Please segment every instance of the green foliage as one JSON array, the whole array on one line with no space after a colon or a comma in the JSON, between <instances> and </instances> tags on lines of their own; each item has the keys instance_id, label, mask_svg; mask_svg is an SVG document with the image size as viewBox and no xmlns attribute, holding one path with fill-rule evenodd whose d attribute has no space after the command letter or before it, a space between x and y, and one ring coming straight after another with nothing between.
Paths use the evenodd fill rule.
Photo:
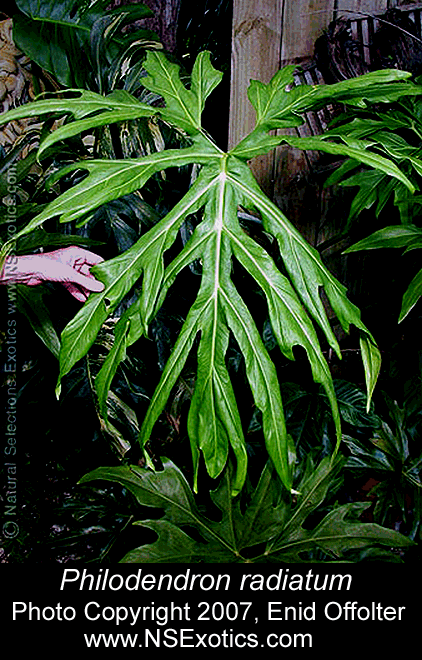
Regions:
<instances>
[{"instance_id":1,"label":"green foliage","mask_svg":"<svg viewBox=\"0 0 422 660\"><path fill-rule=\"evenodd\" d=\"M401 182L388 176L380 170L367 171L361 167L359 162L353 158L345 161L331 176L326 182L326 186L338 183L344 187L359 188L353 199L345 231L364 210L373 209L376 217L380 217L383 211L393 199L402 225L394 224L377 231L348 248L345 253L382 248L405 248L405 253L421 247L421 229L417 226L419 222L421 194L414 194ZM419 192L421 186L422 166L421 154L422 122L422 102L418 95L401 99L383 112L376 110L357 111L346 113L339 118L327 135L338 136L352 144L355 140L365 140L372 152L391 158L404 175L410 180L415 191ZM414 307L422 294L422 270L418 271L414 276L403 296L399 322L403 321Z\"/></svg>"},{"instance_id":2,"label":"green foliage","mask_svg":"<svg viewBox=\"0 0 422 660\"><path fill-rule=\"evenodd\" d=\"M153 94L162 96L165 106L153 109L128 96L81 95L65 111L74 113L76 130L95 128L105 118L121 119L128 112L131 117L154 113L186 135L186 147L147 154L141 158L84 160L59 170L54 180L81 170L88 174L45 207L17 235L18 240L58 216L61 222L85 222L98 207L141 189L153 175L165 169L194 164L202 166L187 194L158 222L126 251L92 270L105 285L104 293L92 295L62 333L59 382L91 348L105 320L116 311L128 294L135 295L115 326L115 342L96 381L100 409L104 412L108 389L127 349L143 335L147 336L151 325L177 275L194 262L201 264L201 282L197 296L186 318L158 384L140 430L140 443L145 447L192 350L197 345L197 376L187 424L196 475L201 452L210 477L217 477L225 468L230 448L237 462L232 494L239 492L246 479L247 457L239 409L225 359L230 340L234 338L245 360L246 374L256 407L261 411L266 448L286 488L292 488L294 453L286 429L276 368L262 340L252 314L235 285L232 265L247 272L266 296L272 330L282 354L291 361L295 345L305 349L315 381L323 386L331 407L337 434L336 452L341 439L340 416L330 371L321 349L314 324L318 325L330 347L341 357L341 353L319 294L322 287L332 308L346 333L353 325L359 332L369 403L381 363L374 340L360 318L359 310L347 299L345 289L324 266L319 255L257 186L245 161L283 142L349 156L394 178L413 192L413 184L390 158L369 152L367 140L329 140L330 136L302 140L269 134L270 130L301 124L303 113L335 100L361 107L369 102L380 102L421 93L421 88L406 80L407 74L396 71L380 71L333 86L306 86L292 89L293 67L282 69L267 86L253 80L249 95L257 113L257 125L250 135L229 153L222 152L200 125L205 101L220 81L221 75L211 64L209 52L200 53L195 63L189 89L179 79L179 68L159 52L149 52L144 65L149 75L141 82ZM238 219L238 207L260 215L264 231L277 241L283 264L277 264L263 246L244 231ZM35 113L60 112L60 102L49 98L4 115L4 119ZM179 253L169 260L165 257L186 222L201 211L203 215ZM48 138L49 148L75 130L71 123ZM3 257L14 243L4 245Z\"/></svg>"},{"instance_id":3,"label":"green foliage","mask_svg":"<svg viewBox=\"0 0 422 660\"><path fill-rule=\"evenodd\" d=\"M378 482L371 491L371 496L375 498L374 517L377 522L391 526L401 519L411 538L415 537L420 527L422 519L422 454L418 445L420 438L420 420L415 421L406 409L398 406L397 402L391 401L386 397L387 409L389 414L387 420L382 420L378 429L366 440L360 440L350 436L343 437L351 453L345 468L372 478Z\"/></svg>"},{"instance_id":4,"label":"green foliage","mask_svg":"<svg viewBox=\"0 0 422 660\"><path fill-rule=\"evenodd\" d=\"M20 12L13 17L14 23L13 34L16 45L41 67L53 75L60 84L67 87L85 87L95 73L101 91L102 81L101 70L114 59L127 56L134 44L151 42L158 38L147 29L124 35L120 29L136 20L152 15L151 9L142 4L130 5L123 8L107 9L108 0L95 0L91 2L84 0L16 0L16 4ZM102 39L106 28L106 40Z\"/></svg>"},{"instance_id":5,"label":"green foliage","mask_svg":"<svg viewBox=\"0 0 422 660\"><path fill-rule=\"evenodd\" d=\"M404 252L405 253L422 247L422 229L414 225L409 224L405 225L390 226L377 231L366 238L360 241L347 249L344 253L349 253L364 250L383 248L406 248ZM399 319L399 323L405 318L417 303L422 294L422 268L413 278L411 282L403 296L401 309Z\"/></svg>"},{"instance_id":6,"label":"green foliage","mask_svg":"<svg viewBox=\"0 0 422 660\"><path fill-rule=\"evenodd\" d=\"M333 443L330 414L330 405L326 395L321 388L315 388L311 391L293 382L284 382L281 386L281 390L285 412L287 430L294 440L299 460L304 460L309 453L323 457L331 454L333 450ZM380 423L379 417L375 414L373 403L368 413L365 392L354 384L340 379L334 379L333 383L342 423L343 432L351 433L378 427ZM259 427L259 420L255 419L252 427L249 431L256 431ZM315 454L318 447L319 453Z\"/></svg>"},{"instance_id":7,"label":"green foliage","mask_svg":"<svg viewBox=\"0 0 422 660\"><path fill-rule=\"evenodd\" d=\"M342 466L343 459L339 458L333 462L327 457L317 466L309 459L297 487L296 495L287 494L269 462L264 469L256 488L250 491L245 504L240 497L233 499L233 473L229 466L223 473L217 488L211 492L211 500L219 514L218 520L204 515L196 506L193 494L182 473L171 461L164 459L163 470L155 472L135 466L122 466L115 468L100 468L83 477L79 483L85 483L98 479L118 482L133 494L141 506L163 509L163 515L157 520L141 520L135 523L156 532L158 539L153 543L144 545L128 553L123 559L122 563L170 563L191 562L258 563L269 562L298 563L328 559L334 561L347 558L349 551L372 549L376 556L377 544L394 548L405 548L413 544L405 536L371 523L362 523L357 519L369 504L356 503L333 507L311 525L310 521L324 502ZM199 534L199 541L192 530Z\"/></svg>"},{"instance_id":8,"label":"green foliage","mask_svg":"<svg viewBox=\"0 0 422 660\"><path fill-rule=\"evenodd\" d=\"M154 112L151 107L138 101L130 94L122 90L115 90L105 97L95 92L82 90L76 94L59 99L45 99L27 106L26 117L37 117L56 112L59 116L70 115L76 120L72 123L63 125L46 137L38 153L39 159L48 148L62 140L78 135L88 128L91 132L95 128L112 123L152 116ZM8 120L13 121L15 117L21 117L22 110L18 108L8 113Z\"/></svg>"},{"instance_id":9,"label":"green foliage","mask_svg":"<svg viewBox=\"0 0 422 660\"><path fill-rule=\"evenodd\" d=\"M406 224L414 222L419 214L420 195L412 193L420 190L422 170L421 149L422 125L422 102L416 91L420 81L415 87L415 95L397 99L391 96L390 105L385 108L350 109L335 120L330 130L323 135L330 139L340 139L353 147L355 140L367 142L368 153L387 157L394 162L411 184L413 190L402 181L389 177L387 172L362 169L360 162L352 156L336 169L325 183L327 187L334 184L339 184L344 187L358 188L352 202L345 229L365 210L373 208L377 218L392 198L398 210L401 223Z\"/></svg>"},{"instance_id":10,"label":"green foliage","mask_svg":"<svg viewBox=\"0 0 422 660\"><path fill-rule=\"evenodd\" d=\"M120 155L150 152L162 147L163 138L156 124L147 122L153 113L150 106L137 100L133 95L152 102L155 96L140 88L142 61L146 48L162 48L158 41L145 41L142 30L123 37L117 30L134 20L150 14L150 10L142 5L108 11L99 3L44 3L39 4L20 2L21 12L29 12L37 37L34 45L32 32L28 33L22 47L40 66L44 66L44 49L51 49L50 31L60 35L61 31L68 29L78 43L78 57L83 62L76 68L80 75L79 81L86 89L64 91L58 99L45 92L43 100L25 106L25 116L33 122L3 158L0 174L0 241L7 240L7 210L10 168L17 183L15 196L17 225L20 229L49 202L75 183L79 176L77 171L56 181L53 174L69 163L92 157L94 153L110 158ZM37 249L48 249L56 246L77 245L94 248L106 243L111 254L115 253L115 247L125 249L134 243L138 235L139 224L148 223L155 212L140 196L132 194L103 207L91 218L89 230L83 227L64 227L54 222L18 238L15 247L16 254L26 254ZM57 323L56 314L47 308L42 298L48 299L48 288L44 285L32 291L19 286L18 308L28 319L35 332L57 357L61 346L54 327ZM14 16L15 33L18 37L23 14ZM94 50L99 56L94 66L85 66ZM73 58L64 39L61 45L66 58ZM109 123L119 124L111 137ZM34 72L34 88L38 87L35 67ZM19 111L8 116L10 120L20 115ZM89 238L93 233L102 240ZM40 139L43 146L37 154ZM67 117L74 119L70 124ZM102 90L100 94L92 89Z\"/></svg>"}]
</instances>

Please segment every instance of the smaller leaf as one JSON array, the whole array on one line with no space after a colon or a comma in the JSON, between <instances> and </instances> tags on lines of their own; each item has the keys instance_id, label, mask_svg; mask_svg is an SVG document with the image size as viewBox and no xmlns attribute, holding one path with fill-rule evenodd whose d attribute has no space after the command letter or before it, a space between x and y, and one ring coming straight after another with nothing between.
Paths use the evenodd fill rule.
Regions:
<instances>
[{"instance_id":1,"label":"smaller leaf","mask_svg":"<svg viewBox=\"0 0 422 660\"><path fill-rule=\"evenodd\" d=\"M365 333L360 333L360 344L363 363L364 367L366 387L367 389L367 412L369 413L372 396L377 381L381 366L381 353L371 337Z\"/></svg>"},{"instance_id":2,"label":"smaller leaf","mask_svg":"<svg viewBox=\"0 0 422 660\"><path fill-rule=\"evenodd\" d=\"M359 162L355 160L351 159L346 159L340 166L336 168L324 183L324 188L335 185L341 181L345 175L359 167ZM344 182L340 185L347 185L347 182Z\"/></svg>"},{"instance_id":3,"label":"smaller leaf","mask_svg":"<svg viewBox=\"0 0 422 660\"><path fill-rule=\"evenodd\" d=\"M341 182L340 186L347 187L359 186L359 189L352 201L349 214L346 225L346 230L350 225L351 221L359 216L362 211L370 208L378 202L377 211L377 215L388 200L389 194L394 193L394 187L397 182L386 174L378 170L370 170L361 172ZM383 200L381 203L380 196Z\"/></svg>"},{"instance_id":4,"label":"smaller leaf","mask_svg":"<svg viewBox=\"0 0 422 660\"><path fill-rule=\"evenodd\" d=\"M367 411L367 397L361 389L352 383L338 379L334 381L335 391L341 415L344 421L354 426L361 427L368 427L373 428L379 426L381 419L371 411Z\"/></svg>"},{"instance_id":5,"label":"smaller leaf","mask_svg":"<svg viewBox=\"0 0 422 660\"><path fill-rule=\"evenodd\" d=\"M156 532L158 536L158 540L153 543L139 547L127 553L123 558L120 563L140 564L149 563L192 563L195 550L197 544L191 537L177 526L165 520L147 520L143 521L136 521L134 525L148 528Z\"/></svg>"},{"instance_id":6,"label":"smaller leaf","mask_svg":"<svg viewBox=\"0 0 422 660\"><path fill-rule=\"evenodd\" d=\"M375 232L368 237L351 246L344 251L344 254L355 252L362 250L384 248L397 248L411 246L416 241L420 241L422 237L422 229L414 225L409 224L405 226L401 225L389 226Z\"/></svg>"},{"instance_id":7,"label":"smaller leaf","mask_svg":"<svg viewBox=\"0 0 422 660\"><path fill-rule=\"evenodd\" d=\"M381 544L391 547L409 547L413 542L397 532L374 523L362 523L359 519L363 512L370 507L371 503L362 503L358 502L344 505L337 508L327 515L314 531L314 536L317 540L318 546L336 558L342 557L345 551L368 547L373 544Z\"/></svg>"},{"instance_id":8,"label":"smaller leaf","mask_svg":"<svg viewBox=\"0 0 422 660\"><path fill-rule=\"evenodd\" d=\"M412 280L403 297L401 311L400 310L399 322L403 321L417 303L422 294L422 268Z\"/></svg>"},{"instance_id":9,"label":"smaller leaf","mask_svg":"<svg viewBox=\"0 0 422 660\"><path fill-rule=\"evenodd\" d=\"M316 150L335 155L341 155L348 156L354 160L369 166L397 179L407 187L412 194L415 190L415 186L411 181L394 162L369 150L371 143L363 141L356 141L350 146L327 141L326 136L322 136L305 138L285 136L281 140L297 148L307 150Z\"/></svg>"},{"instance_id":10,"label":"smaller leaf","mask_svg":"<svg viewBox=\"0 0 422 660\"><path fill-rule=\"evenodd\" d=\"M346 468L354 469L375 471L376 474L391 473L395 473L395 464L384 452L376 448L374 444L370 442L364 442L350 436L344 435L343 440L352 454L347 458Z\"/></svg>"}]
</instances>

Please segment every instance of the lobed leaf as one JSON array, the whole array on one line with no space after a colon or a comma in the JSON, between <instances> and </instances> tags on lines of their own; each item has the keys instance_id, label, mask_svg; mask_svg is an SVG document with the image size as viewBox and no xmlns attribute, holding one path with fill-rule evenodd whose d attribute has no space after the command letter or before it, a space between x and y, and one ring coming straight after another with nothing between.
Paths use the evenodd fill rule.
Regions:
<instances>
[{"instance_id":1,"label":"lobed leaf","mask_svg":"<svg viewBox=\"0 0 422 660\"><path fill-rule=\"evenodd\" d=\"M139 159L125 160L93 160L72 164L60 170L56 178L61 177L75 170L84 170L88 172L88 176L75 186L67 190L49 204L7 243L5 249L21 237L43 224L46 220L59 216L61 222L69 222L80 218L101 205L130 193L142 187L154 173L171 166L179 167L194 162L205 164L215 159L215 151L198 137L197 145L181 150L168 150L164 153L158 152Z\"/></svg>"},{"instance_id":2,"label":"lobed leaf","mask_svg":"<svg viewBox=\"0 0 422 660\"><path fill-rule=\"evenodd\" d=\"M344 330L348 332L351 324L360 330L363 339L363 344L367 351L371 348L371 360L365 359L366 380L368 387L368 404L379 370L380 362L379 353L374 341L361 319L359 310L347 299L345 287L338 282L324 266L318 252L307 243L281 212L261 191L246 166L241 163L236 163L237 172L233 171L231 180L243 193L245 200L262 214L264 228L277 238L284 263L292 283L308 312L321 327L334 350L340 355L338 344L329 324L320 296L320 287L324 287L326 295Z\"/></svg>"},{"instance_id":3,"label":"lobed leaf","mask_svg":"<svg viewBox=\"0 0 422 660\"><path fill-rule=\"evenodd\" d=\"M262 426L268 453L285 488L292 490L296 456L291 437L287 434L277 370L263 342L250 309L237 290L231 275L234 260L249 273L266 298L272 332L283 355L292 361L295 345L305 348L315 381L323 385L332 411L337 436L336 453L341 439L340 418L333 382L319 342L315 325L319 326L328 344L342 357L321 297L322 290L346 333L353 325L359 332L367 389L368 408L380 366L380 355L373 338L361 320L359 310L348 300L345 287L326 269L317 250L313 249L280 211L261 191L244 160L260 149L284 142L351 157L353 169L361 162L370 167L379 175L397 178L401 185L413 191L413 184L389 157L390 152L409 156L402 145L382 136L368 140L355 136L337 143L321 138L298 139L286 136L268 136L268 130L301 121L301 113L334 99L362 106L369 100L382 102L391 97L420 93L420 88L403 81L408 74L385 71L332 86L285 90L292 80L292 67L278 73L268 86L253 82L249 93L257 111L257 128L229 154L224 154L201 129L201 115L205 101L221 79L206 51L197 57L189 89L179 76L179 68L159 52L149 52L146 59L147 79L143 79L148 90L163 97L165 107L153 110L122 94L100 100L96 97L75 99L71 111L76 121L67 123L51 140L62 138L110 117L123 117L132 112L157 113L190 136L190 145L177 150L167 150L127 161L87 160L60 170L57 178L81 168L88 175L41 210L13 240L24 236L55 216L62 222L80 219L99 206L138 190L158 171L194 163L201 166L200 174L184 197L124 253L93 268L93 273L106 285L102 293L93 294L62 333L59 382L90 349L102 324L136 284L137 299L116 324L115 343L96 380L101 412L107 421L107 393L120 362L125 359L127 348L145 333L164 301L167 292L182 270L197 260L201 265L201 285L153 394L140 431L140 444L145 449L155 424L164 409L192 349L197 343L197 376L188 418L188 431L193 455L195 491L200 456L212 478L223 474L230 455L235 459L234 476L230 478L230 497L239 493L246 479L247 455L242 425L226 359L230 336L236 341L245 361L246 375L256 408L262 413ZM239 206L261 216L264 231L276 239L286 274L282 273L268 252L242 230L237 215ZM202 213L189 240L171 260L166 254L189 215ZM384 144L386 156L370 151L374 144ZM318 473L323 483L331 468L324 464ZM324 496L324 487L314 485L319 498ZM12 241L3 247L3 255L12 247ZM315 501L309 496L303 512ZM299 508L295 510L295 520L301 520ZM44 111L53 111L49 99Z\"/></svg>"},{"instance_id":4,"label":"lobed leaf","mask_svg":"<svg viewBox=\"0 0 422 660\"><path fill-rule=\"evenodd\" d=\"M258 484L247 501L243 514L239 497L231 497L233 474L229 465L221 476L217 488L211 492L211 499L221 513L218 520L211 519L199 511L189 486L180 470L169 459L163 459L163 470L155 472L135 466L122 466L115 468L100 468L84 476L79 483L86 483L98 479L116 481L133 493L140 505L163 509L163 516L158 519L139 520L134 524L146 527L156 532L157 540L134 549L122 559L123 563L203 562L210 563L258 563L269 562L298 563L308 562L312 551L320 550L336 560L342 559L348 551L359 548L371 548L375 554L377 545L406 548L412 545L412 541L395 531L370 523L363 523L357 518L369 504L363 503L343 505L330 510L314 528L304 527L311 515L323 504L343 462L340 458L333 464L327 457L315 468L311 465L301 482L296 502L281 498L280 484L271 465L267 464L262 473ZM186 526L196 529L202 540L197 541L185 530Z\"/></svg>"},{"instance_id":5,"label":"lobed leaf","mask_svg":"<svg viewBox=\"0 0 422 660\"><path fill-rule=\"evenodd\" d=\"M222 74L211 65L209 51L204 51L197 56L192 74L191 89L187 89L181 80L179 74L179 66L170 62L159 53L155 52L148 52L145 63L145 67L149 75L143 79L143 85L148 89L161 95L166 103L165 108L161 110L161 116L166 120L185 130L191 136L201 131L201 117L206 99L221 80Z\"/></svg>"},{"instance_id":6,"label":"lobed leaf","mask_svg":"<svg viewBox=\"0 0 422 660\"><path fill-rule=\"evenodd\" d=\"M148 285L143 292L140 303L140 317L144 331L153 311L149 307L149 297L159 287L164 269L163 260L164 251L174 242L178 230L187 213L192 213L196 211L209 184L200 177L182 201L166 216L136 242L130 249L118 256L93 268L92 272L106 285L101 293L92 295L78 313L66 327L62 335L62 349L60 359L60 367L59 382L67 374L77 361L84 356L92 345L101 326L144 272L144 280Z\"/></svg>"},{"instance_id":7,"label":"lobed leaf","mask_svg":"<svg viewBox=\"0 0 422 660\"><path fill-rule=\"evenodd\" d=\"M405 80L411 76L406 72L391 70L376 71L345 81L330 85L302 85L294 86L294 65L278 71L267 85L257 81L252 81L248 93L249 98L256 111L257 121L255 129L230 152L241 159L249 159L276 147L282 141L280 137L268 135L269 130L300 126L303 122L303 113L317 110L328 103L337 102L357 107L366 108L368 103L390 103L404 96L419 96L422 92L421 86ZM305 149L314 149L312 140Z\"/></svg>"}]
</instances>

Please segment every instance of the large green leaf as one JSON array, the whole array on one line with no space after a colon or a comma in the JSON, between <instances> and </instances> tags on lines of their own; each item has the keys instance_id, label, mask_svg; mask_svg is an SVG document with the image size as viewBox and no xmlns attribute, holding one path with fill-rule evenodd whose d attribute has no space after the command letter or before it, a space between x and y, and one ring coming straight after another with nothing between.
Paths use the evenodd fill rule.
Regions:
<instances>
[{"instance_id":1,"label":"large green leaf","mask_svg":"<svg viewBox=\"0 0 422 660\"><path fill-rule=\"evenodd\" d=\"M153 543L144 545L128 553L123 559L122 563L179 563L183 562L230 563L259 563L268 562L299 563L312 561L312 552L321 551L331 560L341 560L347 557L347 551L372 548L376 555L376 545L405 548L413 544L411 540L395 531L370 523L362 523L358 518L368 505L360 503L348 504L332 508L315 527L309 527L309 517L322 505L343 461L338 459L334 464L327 458L314 468L310 463L298 487L297 497L285 499L281 485L271 465L267 464L255 489L248 499L246 508L241 506L241 499L232 497L233 486L231 469L227 468L222 475L216 490L211 493L212 501L221 513L218 520L211 519L199 511L189 485L181 472L171 461L164 459L162 472L136 466L124 466L113 468L100 468L84 476L79 483L87 483L98 479L118 482L133 494L140 505L164 510L162 517L154 520L141 520L135 523L156 532L158 539ZM203 540L194 540L186 529L194 528Z\"/></svg>"},{"instance_id":2,"label":"large green leaf","mask_svg":"<svg viewBox=\"0 0 422 660\"><path fill-rule=\"evenodd\" d=\"M382 102L422 92L400 71L383 71L337 85L285 91L293 76L291 67L279 72L268 85L253 83L249 94L257 110L257 126L253 133L227 155L217 147L201 126L201 115L205 101L222 77L212 66L209 53L199 54L188 87L179 76L179 68L159 52L148 52L145 63L148 74L144 84L152 93L163 95L163 106L153 110L126 96L113 95L100 100L96 95L72 100L71 110L51 100L32 103L30 112L46 111L71 113L75 119L54 133L47 144L109 118L152 111L187 134L186 146L127 160L86 160L61 169L53 180L79 168L88 175L51 202L2 249L3 258L15 241L56 216L63 222L87 218L87 214L103 204L140 189L157 171L191 164L200 165L200 173L189 190L171 210L124 253L95 267L92 272L105 284L104 292L92 295L62 333L59 382L90 349L102 325L136 284L139 295L116 325L115 344L96 380L101 410L106 418L107 392L120 362L125 359L127 348L142 335L148 335L149 327L181 271L195 262L201 265L201 285L181 329L141 425L140 442L149 463L148 441L192 350L197 350L197 376L187 422L193 457L196 490L199 460L202 456L211 477L221 475L230 455L236 460L232 494L239 492L245 480L247 464L246 442L226 357L230 339L234 339L244 358L246 375L256 408L262 413L262 426L267 450L285 487L292 489L295 454L285 424L277 368L264 345L248 300L239 293L232 275L233 265L239 266L251 276L267 301L272 332L284 357L293 361L295 346L301 346L307 354L314 380L323 386L333 414L338 448L341 440L340 415L330 372L319 342L317 330L341 358L341 352L321 297L321 289L346 333L352 325L358 330L366 381L368 407L380 366L380 356L374 340L361 320L359 310L347 299L346 290L325 267L318 252L312 248L281 212L260 190L245 161L262 148L263 152L283 140L299 145L294 138L267 135L269 130L303 121L301 114L334 99L360 106L370 101ZM413 190L413 185L388 155L371 153L368 139L309 139L300 143L305 148L313 148L351 157L354 163L361 163ZM238 222L239 207L260 215L265 233L277 239L281 263L276 263L262 243L249 237ZM192 235L177 254L175 240L185 220L195 217Z\"/></svg>"}]
</instances>

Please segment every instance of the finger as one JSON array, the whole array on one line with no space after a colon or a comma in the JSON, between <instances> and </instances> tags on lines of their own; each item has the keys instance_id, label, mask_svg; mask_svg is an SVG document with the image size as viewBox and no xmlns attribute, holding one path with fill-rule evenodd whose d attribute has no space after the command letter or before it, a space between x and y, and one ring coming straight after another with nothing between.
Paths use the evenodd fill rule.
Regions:
<instances>
[{"instance_id":1,"label":"finger","mask_svg":"<svg viewBox=\"0 0 422 660\"><path fill-rule=\"evenodd\" d=\"M72 295L75 298L79 301L83 303L87 300L88 294L80 290L77 286L71 283L67 283L63 283L66 288Z\"/></svg>"},{"instance_id":2,"label":"finger","mask_svg":"<svg viewBox=\"0 0 422 660\"><path fill-rule=\"evenodd\" d=\"M43 253L43 258L47 257L59 261L79 260L84 261L93 265L103 261L102 257L84 248L73 245L48 252Z\"/></svg>"},{"instance_id":3,"label":"finger","mask_svg":"<svg viewBox=\"0 0 422 660\"><path fill-rule=\"evenodd\" d=\"M82 260L91 266L98 264L105 260L100 256L91 252L91 251L81 248L77 248L77 252L74 257L78 260Z\"/></svg>"},{"instance_id":4,"label":"finger","mask_svg":"<svg viewBox=\"0 0 422 660\"><path fill-rule=\"evenodd\" d=\"M69 275L69 280L89 291L96 292L100 292L104 290L104 284L92 276L88 277L73 269L71 277Z\"/></svg>"},{"instance_id":5,"label":"finger","mask_svg":"<svg viewBox=\"0 0 422 660\"><path fill-rule=\"evenodd\" d=\"M84 262L83 264L75 264L75 267L77 271L86 277L94 278L94 277L90 272L90 265Z\"/></svg>"}]
</instances>

